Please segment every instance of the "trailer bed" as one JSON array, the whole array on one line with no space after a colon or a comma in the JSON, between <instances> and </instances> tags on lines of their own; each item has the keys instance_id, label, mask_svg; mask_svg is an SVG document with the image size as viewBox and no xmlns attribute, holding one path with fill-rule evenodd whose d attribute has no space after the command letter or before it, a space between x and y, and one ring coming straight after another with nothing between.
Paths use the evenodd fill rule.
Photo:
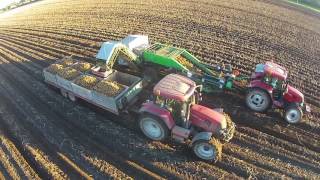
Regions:
<instances>
[{"instance_id":1,"label":"trailer bed","mask_svg":"<svg viewBox=\"0 0 320 180\"><path fill-rule=\"evenodd\" d=\"M45 81L55 87L63 91L76 97L81 99L113 113L119 115L122 110L125 110L128 105L134 103L133 101L137 100L136 96L142 91L142 79L136 76L135 76L117 71L115 71L106 78L100 78L100 80L105 79L116 82L124 86L124 90L114 97L107 96L94 90L87 89L76 84L74 82L78 77L70 81L60 77L60 76L51 73L44 69L43 74Z\"/></svg>"}]
</instances>

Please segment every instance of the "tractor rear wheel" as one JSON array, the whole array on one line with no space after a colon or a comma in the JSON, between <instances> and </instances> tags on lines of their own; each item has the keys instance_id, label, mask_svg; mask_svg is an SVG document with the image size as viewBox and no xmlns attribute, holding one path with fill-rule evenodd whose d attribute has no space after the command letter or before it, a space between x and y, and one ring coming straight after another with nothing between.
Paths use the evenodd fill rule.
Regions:
<instances>
[{"instance_id":1,"label":"tractor rear wheel","mask_svg":"<svg viewBox=\"0 0 320 180\"><path fill-rule=\"evenodd\" d=\"M221 156L222 149L222 145L219 141L219 140L213 138L210 141L206 140L198 140L195 142L194 142L192 147L193 151L197 157L203 160L211 162L216 162Z\"/></svg>"},{"instance_id":2,"label":"tractor rear wheel","mask_svg":"<svg viewBox=\"0 0 320 180\"><path fill-rule=\"evenodd\" d=\"M297 106L288 106L290 107L286 108L284 118L288 123L294 124L300 122L302 120L303 112L301 108Z\"/></svg>"},{"instance_id":3,"label":"tractor rear wheel","mask_svg":"<svg viewBox=\"0 0 320 180\"><path fill-rule=\"evenodd\" d=\"M250 90L246 96L246 103L249 108L254 111L259 112L263 112L267 110L269 108L271 99L270 100L270 96L264 91L260 89L255 88L255 89Z\"/></svg>"},{"instance_id":4,"label":"tractor rear wheel","mask_svg":"<svg viewBox=\"0 0 320 180\"><path fill-rule=\"evenodd\" d=\"M169 130L165 123L157 117L152 115L146 114L148 115L142 115L139 120L139 126L144 135L153 140L158 141L166 140L169 135Z\"/></svg>"}]
</instances>

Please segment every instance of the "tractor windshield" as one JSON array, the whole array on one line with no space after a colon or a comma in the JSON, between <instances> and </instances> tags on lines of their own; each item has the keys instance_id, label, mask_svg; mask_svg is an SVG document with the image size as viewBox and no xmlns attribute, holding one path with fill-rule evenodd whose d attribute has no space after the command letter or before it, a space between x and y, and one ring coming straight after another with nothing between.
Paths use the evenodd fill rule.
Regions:
<instances>
[{"instance_id":1,"label":"tractor windshield","mask_svg":"<svg viewBox=\"0 0 320 180\"><path fill-rule=\"evenodd\" d=\"M183 127L187 125L186 122L188 122L189 117L190 115L190 111L191 105L195 103L196 99L196 97L197 96L193 95L191 97L186 100L188 101L180 101L172 99L166 99L160 96L157 96L154 102L162 107L165 107L172 115L177 124Z\"/></svg>"},{"instance_id":2,"label":"tractor windshield","mask_svg":"<svg viewBox=\"0 0 320 180\"><path fill-rule=\"evenodd\" d=\"M277 89L282 89L282 87L284 83L284 81L279 79L278 78L267 75L263 78L263 82L271 86L272 88Z\"/></svg>"}]
</instances>

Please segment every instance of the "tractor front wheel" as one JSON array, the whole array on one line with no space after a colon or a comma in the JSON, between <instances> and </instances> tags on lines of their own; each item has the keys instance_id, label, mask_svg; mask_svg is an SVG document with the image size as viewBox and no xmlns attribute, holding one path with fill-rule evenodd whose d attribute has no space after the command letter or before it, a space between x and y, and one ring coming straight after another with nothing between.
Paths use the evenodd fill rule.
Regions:
<instances>
[{"instance_id":1,"label":"tractor front wheel","mask_svg":"<svg viewBox=\"0 0 320 180\"><path fill-rule=\"evenodd\" d=\"M300 122L302 119L303 113L301 108L297 106L288 106L290 107L286 108L284 117L287 122L293 124Z\"/></svg>"},{"instance_id":2,"label":"tractor front wheel","mask_svg":"<svg viewBox=\"0 0 320 180\"><path fill-rule=\"evenodd\" d=\"M157 141L161 141L166 139L169 135L169 130L165 123L161 120L155 116L151 115L142 115L139 121L139 126L144 135L153 140Z\"/></svg>"},{"instance_id":3,"label":"tractor front wheel","mask_svg":"<svg viewBox=\"0 0 320 180\"><path fill-rule=\"evenodd\" d=\"M210 141L206 140L197 140L197 141L193 143L193 151L197 157L203 160L211 162L216 162L221 156L222 149L222 145L218 140L213 138Z\"/></svg>"},{"instance_id":4,"label":"tractor front wheel","mask_svg":"<svg viewBox=\"0 0 320 180\"><path fill-rule=\"evenodd\" d=\"M262 112L266 111L269 108L270 104L270 100L271 102L269 95L264 91L260 89L255 89L257 88L250 90L246 96L246 103L249 108L254 111L258 112Z\"/></svg>"}]
</instances>

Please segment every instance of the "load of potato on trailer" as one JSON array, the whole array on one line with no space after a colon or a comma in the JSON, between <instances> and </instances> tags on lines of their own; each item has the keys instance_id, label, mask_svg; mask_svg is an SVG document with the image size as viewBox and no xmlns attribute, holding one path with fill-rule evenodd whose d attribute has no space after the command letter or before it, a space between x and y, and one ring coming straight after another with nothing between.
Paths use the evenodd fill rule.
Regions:
<instances>
[{"instance_id":1,"label":"load of potato on trailer","mask_svg":"<svg viewBox=\"0 0 320 180\"><path fill-rule=\"evenodd\" d=\"M53 74L56 74L64 68L64 66L60 64L54 64L50 65L47 69L47 71Z\"/></svg>"},{"instance_id":2,"label":"load of potato on trailer","mask_svg":"<svg viewBox=\"0 0 320 180\"><path fill-rule=\"evenodd\" d=\"M114 97L118 95L125 90L125 86L115 81L114 81L107 79L102 79L93 75L83 75L73 81L75 84L87 89L91 90L95 90L95 91L107 96L112 97Z\"/></svg>"},{"instance_id":3,"label":"load of potato on trailer","mask_svg":"<svg viewBox=\"0 0 320 180\"><path fill-rule=\"evenodd\" d=\"M71 61L66 62L66 59L62 59L51 65L43 70L43 74L46 82L60 89L61 94L73 101L79 98L94 104L115 114L119 114L122 109L126 107L130 103L134 103L137 98L135 98L142 90L142 79L139 77L114 70L112 70L108 76L103 78L94 74L90 70L92 64L72 59L72 64ZM76 67L84 68L82 70L90 69L86 71L77 70Z\"/></svg>"},{"instance_id":4,"label":"load of potato on trailer","mask_svg":"<svg viewBox=\"0 0 320 180\"><path fill-rule=\"evenodd\" d=\"M124 86L115 81L112 81L105 79L101 81L94 87L94 91L95 90L98 92L110 97L114 97L120 94L125 88Z\"/></svg>"},{"instance_id":5,"label":"load of potato on trailer","mask_svg":"<svg viewBox=\"0 0 320 180\"><path fill-rule=\"evenodd\" d=\"M57 74L61 77L65 79L70 80L74 79L79 76L81 75L81 73L75 69L70 67L66 67L68 68L65 68L58 72Z\"/></svg>"},{"instance_id":6,"label":"load of potato on trailer","mask_svg":"<svg viewBox=\"0 0 320 180\"><path fill-rule=\"evenodd\" d=\"M92 90L97 84L99 81L97 77L89 75L82 75L82 76L76 79L74 83L78 85L87 89L88 89Z\"/></svg>"},{"instance_id":7,"label":"load of potato on trailer","mask_svg":"<svg viewBox=\"0 0 320 180\"><path fill-rule=\"evenodd\" d=\"M91 64L87 62L77 62L79 63L75 63L72 67L79 71L84 72L85 72L91 69L92 68L92 64Z\"/></svg>"}]
</instances>

